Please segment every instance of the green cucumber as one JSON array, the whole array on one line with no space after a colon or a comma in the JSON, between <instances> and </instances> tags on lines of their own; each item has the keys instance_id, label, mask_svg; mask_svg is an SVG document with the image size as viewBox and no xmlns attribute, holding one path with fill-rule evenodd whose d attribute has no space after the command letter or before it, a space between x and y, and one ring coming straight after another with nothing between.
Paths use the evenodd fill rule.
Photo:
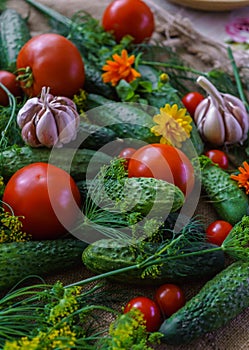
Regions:
<instances>
[{"instance_id":1,"label":"green cucumber","mask_svg":"<svg viewBox=\"0 0 249 350\"><path fill-rule=\"evenodd\" d=\"M225 265L224 253L220 250L189 257L182 257L178 259L173 259L157 266L159 274L155 277L148 276L142 277L143 269L133 269L126 272L113 275L109 277L110 280L122 283L127 283L135 285L159 285L162 283L179 283L181 282L207 278L214 275L223 269ZM130 245L122 240L112 239L102 239L91 244L83 251L82 258L83 262L87 268L97 274L104 273L118 269L129 267L140 262L147 256L155 254L160 245L157 243L145 242L135 245ZM196 250L199 251L213 248L217 246L204 242L199 242L189 248L188 252Z\"/></svg>"},{"instance_id":2,"label":"green cucumber","mask_svg":"<svg viewBox=\"0 0 249 350\"><path fill-rule=\"evenodd\" d=\"M152 211L154 217L164 218L168 216L169 212L175 212L181 208L185 201L185 197L182 191L175 185L159 179L142 177L138 178L134 177L129 178L125 177L119 180L109 180L105 181L105 193L109 194L114 201L115 199L115 208L119 209L122 212L132 211L141 213L144 216L148 214Z\"/></svg>"},{"instance_id":3,"label":"green cucumber","mask_svg":"<svg viewBox=\"0 0 249 350\"><path fill-rule=\"evenodd\" d=\"M224 326L238 315L249 306L249 263L239 261L232 264L218 274L212 279L205 284L203 288L180 309L169 318L164 321L159 330L163 335L162 341L168 344L174 345L187 344L209 332L219 329Z\"/></svg>"},{"instance_id":4,"label":"green cucumber","mask_svg":"<svg viewBox=\"0 0 249 350\"><path fill-rule=\"evenodd\" d=\"M87 112L88 119L93 123L99 125L107 127L114 131L119 138L124 139L130 139L132 143L132 141L141 141L149 143L154 143L159 142L160 138L151 132L151 128L154 124L152 117L138 106L129 103L115 102L109 102L111 103L106 103L99 107L91 110Z\"/></svg>"},{"instance_id":5,"label":"green cucumber","mask_svg":"<svg viewBox=\"0 0 249 350\"><path fill-rule=\"evenodd\" d=\"M109 143L113 141L118 141L115 132L110 129L105 127L101 127L97 125L86 122L81 120L77 134L76 140L73 141L65 145L65 147L70 147L85 148L93 150L97 150L103 147Z\"/></svg>"},{"instance_id":6,"label":"green cucumber","mask_svg":"<svg viewBox=\"0 0 249 350\"><path fill-rule=\"evenodd\" d=\"M244 191L238 187L237 182L231 179L230 174L218 166L213 163L209 158L203 155L199 157L199 163L201 180L201 184L202 188L209 198L209 199L220 218L231 223L233 225L240 221L243 216L248 214L249 207L248 204L248 198Z\"/></svg>"},{"instance_id":7,"label":"green cucumber","mask_svg":"<svg viewBox=\"0 0 249 350\"><path fill-rule=\"evenodd\" d=\"M103 152L86 149L77 149L74 155L74 149L63 148L53 149L52 154L50 149L46 148L32 148L28 146L23 147L13 147L2 152L0 159L0 173L5 180L9 179L16 171L25 166L37 162L44 162L53 164L69 172L75 180L80 180L84 179L86 174L89 176L95 176L103 164L109 164L111 157Z\"/></svg>"},{"instance_id":8,"label":"green cucumber","mask_svg":"<svg viewBox=\"0 0 249 350\"><path fill-rule=\"evenodd\" d=\"M8 8L1 13L0 18L0 66L2 70L6 70L10 71L14 73L16 69L16 61L18 54L20 50L23 46L31 37L27 23L16 10Z\"/></svg>"},{"instance_id":9,"label":"green cucumber","mask_svg":"<svg viewBox=\"0 0 249 350\"><path fill-rule=\"evenodd\" d=\"M0 291L2 291L12 287L26 277L33 275L38 275L42 277L60 271L64 271L75 266L81 266L82 264L81 258L83 250L87 247L87 243L81 241L73 238L66 238L64 239L48 240L5 243L0 244Z\"/></svg>"}]
</instances>

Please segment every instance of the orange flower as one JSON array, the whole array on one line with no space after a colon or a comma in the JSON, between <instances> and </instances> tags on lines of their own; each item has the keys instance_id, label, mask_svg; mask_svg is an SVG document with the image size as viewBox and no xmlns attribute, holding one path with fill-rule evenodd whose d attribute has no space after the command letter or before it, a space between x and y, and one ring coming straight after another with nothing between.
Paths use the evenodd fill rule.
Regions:
<instances>
[{"instance_id":1,"label":"orange flower","mask_svg":"<svg viewBox=\"0 0 249 350\"><path fill-rule=\"evenodd\" d=\"M129 83L142 75L132 67L132 63L133 64L135 60L135 56L133 55L132 54L129 58L128 55L127 50L123 49L121 53L121 56L117 54L112 55L113 60L107 60L106 65L104 65L102 69L106 72L102 74L102 78L105 83L111 82L112 86L116 86L121 79L123 79Z\"/></svg>"},{"instance_id":2,"label":"orange flower","mask_svg":"<svg viewBox=\"0 0 249 350\"><path fill-rule=\"evenodd\" d=\"M231 178L236 181L238 182L238 186L241 188L242 187L244 187L246 191L246 194L249 194L249 165L246 161L244 162L243 163L243 167L239 167L238 169L240 172L240 174L236 175L231 175Z\"/></svg>"}]
</instances>

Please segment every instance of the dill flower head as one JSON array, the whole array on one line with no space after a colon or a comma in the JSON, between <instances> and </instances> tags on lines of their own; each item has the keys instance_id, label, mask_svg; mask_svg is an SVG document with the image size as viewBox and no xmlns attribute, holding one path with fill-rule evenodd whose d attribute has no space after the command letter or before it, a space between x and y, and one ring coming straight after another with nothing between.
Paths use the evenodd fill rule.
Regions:
<instances>
[{"instance_id":1,"label":"dill flower head","mask_svg":"<svg viewBox=\"0 0 249 350\"><path fill-rule=\"evenodd\" d=\"M120 80L124 80L128 82L129 83L142 75L132 67L132 66L135 61L135 57L134 55L128 56L127 50L123 49L121 53L121 55L116 54L112 55L113 60L107 60L106 64L105 64L102 69L106 72L102 74L102 78L105 83L111 82L112 86L116 86Z\"/></svg>"},{"instance_id":2,"label":"dill flower head","mask_svg":"<svg viewBox=\"0 0 249 350\"><path fill-rule=\"evenodd\" d=\"M183 141L190 137L190 135L192 128L192 124L191 126L192 119L190 115L186 114L187 110L183 108L178 109L177 103L172 106L167 104L162 108L160 108L160 114L155 115L153 118L154 122L157 124L151 128L151 132L157 136L161 136L160 143L165 144L169 144L176 147L180 148Z\"/></svg>"},{"instance_id":3,"label":"dill flower head","mask_svg":"<svg viewBox=\"0 0 249 350\"><path fill-rule=\"evenodd\" d=\"M20 217L16 216L11 213L7 211L2 207L0 210L0 243L19 242L21 242L26 241L31 239L31 235L29 235L22 230L22 222L20 221Z\"/></svg>"},{"instance_id":4,"label":"dill flower head","mask_svg":"<svg viewBox=\"0 0 249 350\"><path fill-rule=\"evenodd\" d=\"M242 166L237 169L241 172L237 175L232 174L230 178L238 182L238 186L245 189L246 194L249 194L249 165L245 160L243 163L243 166Z\"/></svg>"}]
</instances>

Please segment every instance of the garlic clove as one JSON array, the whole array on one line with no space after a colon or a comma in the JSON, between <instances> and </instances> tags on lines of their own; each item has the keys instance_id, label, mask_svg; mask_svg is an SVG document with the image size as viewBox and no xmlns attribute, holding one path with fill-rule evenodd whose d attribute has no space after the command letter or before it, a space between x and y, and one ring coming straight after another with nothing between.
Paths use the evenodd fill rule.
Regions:
<instances>
[{"instance_id":1,"label":"garlic clove","mask_svg":"<svg viewBox=\"0 0 249 350\"><path fill-rule=\"evenodd\" d=\"M35 97L30 99L29 99L19 111L17 115L17 123L20 128L23 128L25 124L31 120L32 120L34 114L35 114L40 111L41 108L42 110L42 105L37 97Z\"/></svg>"},{"instance_id":2,"label":"garlic clove","mask_svg":"<svg viewBox=\"0 0 249 350\"><path fill-rule=\"evenodd\" d=\"M242 129L239 122L234 118L232 114L228 112L225 112L224 115L224 120L226 131L226 137L225 144L229 144L239 142L241 141L243 134Z\"/></svg>"},{"instance_id":3,"label":"garlic clove","mask_svg":"<svg viewBox=\"0 0 249 350\"><path fill-rule=\"evenodd\" d=\"M40 142L40 143L49 148L54 147L52 146L61 147L61 145L59 142L57 128L56 121L55 123L54 117L50 110L46 110L42 116L39 120L36 126L36 133L37 137Z\"/></svg>"},{"instance_id":4,"label":"garlic clove","mask_svg":"<svg viewBox=\"0 0 249 350\"><path fill-rule=\"evenodd\" d=\"M210 143L214 145L218 146L223 144L225 140L225 128L222 116L221 115L218 111L214 105L211 105L205 117L205 122L203 123L202 130L203 137Z\"/></svg>"},{"instance_id":5,"label":"garlic clove","mask_svg":"<svg viewBox=\"0 0 249 350\"><path fill-rule=\"evenodd\" d=\"M36 129L32 119L31 121L27 122L22 129L22 137L25 143L30 145L32 147L39 147L43 145L41 144L36 136Z\"/></svg>"},{"instance_id":6,"label":"garlic clove","mask_svg":"<svg viewBox=\"0 0 249 350\"><path fill-rule=\"evenodd\" d=\"M55 114L54 112L54 116L58 131L58 135L60 142L64 143L68 143L73 140L75 140L77 133L75 126L75 118L71 117L70 114L64 111L57 109Z\"/></svg>"}]
</instances>

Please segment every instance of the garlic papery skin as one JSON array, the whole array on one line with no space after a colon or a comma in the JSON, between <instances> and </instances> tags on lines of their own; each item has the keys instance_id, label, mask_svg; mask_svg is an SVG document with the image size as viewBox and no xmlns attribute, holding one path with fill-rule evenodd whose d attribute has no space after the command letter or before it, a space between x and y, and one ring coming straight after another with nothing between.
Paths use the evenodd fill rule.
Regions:
<instances>
[{"instance_id":1,"label":"garlic papery skin","mask_svg":"<svg viewBox=\"0 0 249 350\"><path fill-rule=\"evenodd\" d=\"M203 139L211 145L216 146L228 145L237 143L242 144L247 138L249 127L249 117L244 104L240 99L232 95L219 92L216 88L207 78L201 76L197 78L197 83L207 92L208 96L200 102L195 111L194 120L198 130Z\"/></svg>"},{"instance_id":2,"label":"garlic papery skin","mask_svg":"<svg viewBox=\"0 0 249 350\"><path fill-rule=\"evenodd\" d=\"M75 140L77 135L80 119L75 103L67 97L59 96L54 96L49 93L49 88L43 87L40 97L34 97L29 99L19 111L17 115L17 122L22 131L22 137L25 143L33 147L40 147L44 146L50 148L55 147L59 148L65 144Z\"/></svg>"}]
</instances>

